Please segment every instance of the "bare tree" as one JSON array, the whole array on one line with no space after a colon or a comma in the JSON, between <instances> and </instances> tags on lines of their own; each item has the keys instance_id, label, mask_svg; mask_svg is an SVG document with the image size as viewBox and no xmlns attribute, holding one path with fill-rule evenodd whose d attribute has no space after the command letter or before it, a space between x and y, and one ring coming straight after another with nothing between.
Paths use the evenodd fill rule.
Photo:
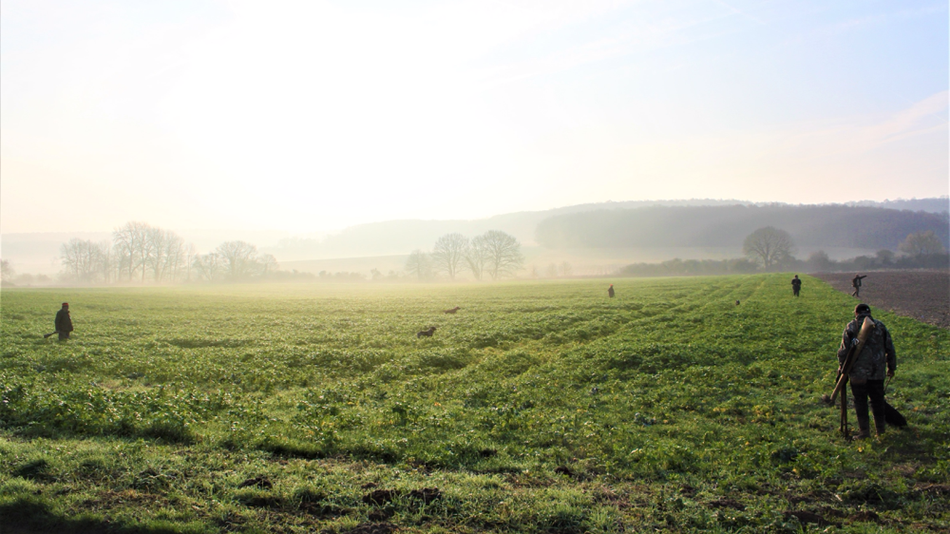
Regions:
<instances>
[{"instance_id":1,"label":"bare tree","mask_svg":"<svg viewBox=\"0 0 950 534\"><path fill-rule=\"evenodd\" d=\"M165 275L172 280L181 280L184 272L188 270L188 250L182 238L176 234L170 232L172 237L166 240L165 252L166 264Z\"/></svg>"},{"instance_id":2,"label":"bare tree","mask_svg":"<svg viewBox=\"0 0 950 534\"><path fill-rule=\"evenodd\" d=\"M559 267L560 272L561 276L565 277L569 277L573 274L573 270L572 265L568 262L564 260Z\"/></svg>"},{"instance_id":3,"label":"bare tree","mask_svg":"<svg viewBox=\"0 0 950 534\"><path fill-rule=\"evenodd\" d=\"M932 230L924 232L918 232L908 235L906 239L898 245L899 250L904 253L911 256L925 256L937 254L942 254L945 250L943 245L940 240Z\"/></svg>"},{"instance_id":4,"label":"bare tree","mask_svg":"<svg viewBox=\"0 0 950 534\"><path fill-rule=\"evenodd\" d=\"M14 276L15 272L8 260L0 260L0 279L8 280Z\"/></svg>"},{"instance_id":5,"label":"bare tree","mask_svg":"<svg viewBox=\"0 0 950 534\"><path fill-rule=\"evenodd\" d=\"M190 243L183 249L183 259L184 263L183 267L184 271L184 279L187 283L191 281L192 272L194 269L195 261L199 255L194 244Z\"/></svg>"},{"instance_id":6,"label":"bare tree","mask_svg":"<svg viewBox=\"0 0 950 534\"><path fill-rule=\"evenodd\" d=\"M238 280L249 276L254 273L257 267L257 247L243 241L229 241L219 245L216 251L221 257L224 262L226 270L229 276L233 280Z\"/></svg>"},{"instance_id":7,"label":"bare tree","mask_svg":"<svg viewBox=\"0 0 950 534\"><path fill-rule=\"evenodd\" d=\"M145 257L147 266L152 270L153 278L156 283L176 279L186 260L185 255L185 248L183 239L175 233L157 228L150 228L147 234L149 242Z\"/></svg>"},{"instance_id":8,"label":"bare tree","mask_svg":"<svg viewBox=\"0 0 950 534\"><path fill-rule=\"evenodd\" d=\"M485 267L488 260L488 250L485 236L477 236L471 240L468 246L463 253L463 259L467 268L473 275L476 280L482 280L485 271Z\"/></svg>"},{"instance_id":9,"label":"bare tree","mask_svg":"<svg viewBox=\"0 0 950 534\"><path fill-rule=\"evenodd\" d=\"M415 275L421 281L426 281L432 279L433 275L431 261L428 254L420 250L415 250L408 257L406 265L406 272L411 275Z\"/></svg>"},{"instance_id":10,"label":"bare tree","mask_svg":"<svg viewBox=\"0 0 950 534\"><path fill-rule=\"evenodd\" d=\"M753 261L760 262L764 267L768 271L772 266L790 258L794 251L794 242L788 232L768 226L756 230L747 236L743 245L743 253Z\"/></svg>"},{"instance_id":11,"label":"bare tree","mask_svg":"<svg viewBox=\"0 0 950 534\"><path fill-rule=\"evenodd\" d=\"M109 262L108 244L98 244L88 240L82 240L74 238L61 246L61 260L66 276L76 281L86 283L93 283L101 281L107 281Z\"/></svg>"},{"instance_id":12,"label":"bare tree","mask_svg":"<svg viewBox=\"0 0 950 534\"><path fill-rule=\"evenodd\" d=\"M99 279L104 283L110 283L116 280L118 275L118 268L115 261L115 256L111 244L107 241L102 241L97 244L100 251L99 272Z\"/></svg>"},{"instance_id":13,"label":"bare tree","mask_svg":"<svg viewBox=\"0 0 950 534\"><path fill-rule=\"evenodd\" d=\"M144 283L148 278L157 283L180 279L183 275L188 276L188 272L194 261L184 243L183 239L174 232L151 226L145 223L132 221L113 231L112 261L118 280L125 279L130 281L138 278Z\"/></svg>"},{"instance_id":14,"label":"bare tree","mask_svg":"<svg viewBox=\"0 0 950 534\"><path fill-rule=\"evenodd\" d=\"M223 277L226 272L225 263L223 259L218 253L213 252L208 254L195 256L193 262L193 267L197 279L212 282L218 281Z\"/></svg>"},{"instance_id":15,"label":"bare tree","mask_svg":"<svg viewBox=\"0 0 950 534\"><path fill-rule=\"evenodd\" d=\"M261 276L265 276L270 273L277 271L280 268L276 257L270 254L263 254L258 257L256 261L259 272Z\"/></svg>"},{"instance_id":16,"label":"bare tree","mask_svg":"<svg viewBox=\"0 0 950 534\"><path fill-rule=\"evenodd\" d=\"M160 248L162 244L163 233L161 229L146 225L142 233L144 239L140 240L139 256L141 264L141 282L145 284L147 272L152 268L160 261L158 258Z\"/></svg>"},{"instance_id":17,"label":"bare tree","mask_svg":"<svg viewBox=\"0 0 950 534\"><path fill-rule=\"evenodd\" d=\"M556 264L552 262L548 265L546 269L545 274L547 278L556 278L558 275L558 269Z\"/></svg>"},{"instance_id":18,"label":"bare tree","mask_svg":"<svg viewBox=\"0 0 950 534\"><path fill-rule=\"evenodd\" d=\"M118 269L131 281L135 276L140 267L142 271L142 278L144 282L147 259L149 255L150 246L148 242L151 228L147 223L129 222L113 231L113 250Z\"/></svg>"},{"instance_id":19,"label":"bare tree","mask_svg":"<svg viewBox=\"0 0 950 534\"><path fill-rule=\"evenodd\" d=\"M484 247L486 260L485 269L494 281L506 275L512 275L518 270L522 268L524 259L520 251L520 245L514 237L502 231L496 230L490 230L481 236L484 240Z\"/></svg>"},{"instance_id":20,"label":"bare tree","mask_svg":"<svg viewBox=\"0 0 950 534\"><path fill-rule=\"evenodd\" d=\"M445 272L451 280L455 280L456 275L458 274L463 263L463 257L469 245L469 239L458 233L451 233L438 238L430 255L433 267L436 272Z\"/></svg>"}]
</instances>

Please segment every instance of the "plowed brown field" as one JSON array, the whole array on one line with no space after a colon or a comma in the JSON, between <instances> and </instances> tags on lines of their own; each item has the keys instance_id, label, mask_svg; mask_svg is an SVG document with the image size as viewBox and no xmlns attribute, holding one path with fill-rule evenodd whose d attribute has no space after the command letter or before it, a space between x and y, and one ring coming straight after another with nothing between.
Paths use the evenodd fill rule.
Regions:
<instances>
[{"instance_id":1,"label":"plowed brown field","mask_svg":"<svg viewBox=\"0 0 950 534\"><path fill-rule=\"evenodd\" d=\"M859 301L931 324L950 329L950 270L928 270L926 271L883 271L861 272L868 277L863 279ZM854 291L850 283L855 273L814 273L814 276L827 282L835 289L850 294Z\"/></svg>"}]
</instances>

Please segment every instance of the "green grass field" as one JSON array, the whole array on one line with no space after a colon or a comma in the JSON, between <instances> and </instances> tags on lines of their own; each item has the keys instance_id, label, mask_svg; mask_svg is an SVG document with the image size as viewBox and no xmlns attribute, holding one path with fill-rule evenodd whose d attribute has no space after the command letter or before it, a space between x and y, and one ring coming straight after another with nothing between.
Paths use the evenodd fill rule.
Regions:
<instances>
[{"instance_id":1,"label":"green grass field","mask_svg":"<svg viewBox=\"0 0 950 534\"><path fill-rule=\"evenodd\" d=\"M618 298L608 299L604 281L524 282L493 285L348 285L2 290L0 357L0 526L2 532L400 532L804 532L905 532L950 530L950 332L875 309L894 335L899 365L887 399L907 416L911 427L874 440L846 444L838 432L838 412L818 400L833 387L836 347L856 301L807 276L801 298L792 298L788 274L614 281ZM69 301L76 330L68 343L44 339L61 301ZM417 330L437 326L432 338L416 338ZM440 312L459 305L456 316Z\"/></svg>"}]
</instances>

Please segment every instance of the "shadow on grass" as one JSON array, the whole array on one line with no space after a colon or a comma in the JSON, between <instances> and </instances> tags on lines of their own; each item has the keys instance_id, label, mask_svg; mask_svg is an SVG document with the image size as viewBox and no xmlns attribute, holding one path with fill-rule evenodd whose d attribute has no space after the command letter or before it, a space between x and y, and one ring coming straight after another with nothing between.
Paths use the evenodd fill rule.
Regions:
<instances>
[{"instance_id":1,"label":"shadow on grass","mask_svg":"<svg viewBox=\"0 0 950 534\"><path fill-rule=\"evenodd\" d=\"M5 534L167 534L187 532L196 532L194 528L189 529L184 526L177 528L166 526L129 526L113 523L103 519L87 518L71 518L60 516L51 511L47 504L30 499L20 499L15 501L0 504L0 530Z\"/></svg>"}]
</instances>

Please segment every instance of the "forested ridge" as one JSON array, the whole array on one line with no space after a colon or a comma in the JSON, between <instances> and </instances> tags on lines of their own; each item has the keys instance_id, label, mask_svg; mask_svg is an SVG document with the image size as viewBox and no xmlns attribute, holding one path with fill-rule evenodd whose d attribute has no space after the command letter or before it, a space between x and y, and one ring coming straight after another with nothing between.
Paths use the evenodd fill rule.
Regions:
<instances>
[{"instance_id":1,"label":"forested ridge","mask_svg":"<svg viewBox=\"0 0 950 534\"><path fill-rule=\"evenodd\" d=\"M746 236L758 228L772 226L787 231L799 246L893 249L911 233L933 231L946 247L950 247L950 217L947 212L937 213L844 205L799 206L777 204L761 206L740 205L728 206L655 206L632 209L615 209L556 215L541 221L536 230L536 242L547 248L664 247L715 246L740 246Z\"/></svg>"}]
</instances>

